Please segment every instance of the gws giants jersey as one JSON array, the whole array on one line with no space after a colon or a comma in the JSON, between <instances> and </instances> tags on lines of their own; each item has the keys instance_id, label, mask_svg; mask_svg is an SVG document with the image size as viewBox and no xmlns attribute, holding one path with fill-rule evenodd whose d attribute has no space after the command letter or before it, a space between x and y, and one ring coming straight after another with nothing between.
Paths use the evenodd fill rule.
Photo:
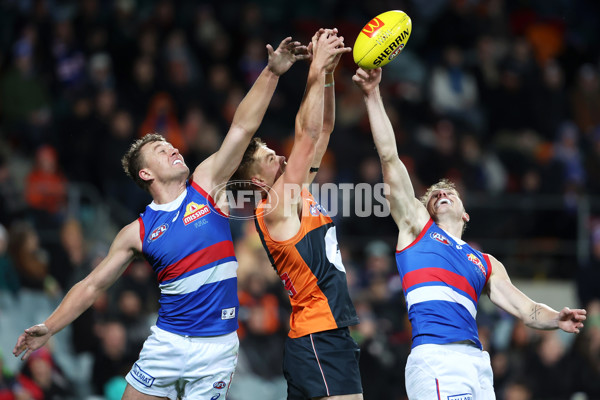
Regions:
<instances>
[{"instance_id":1,"label":"gws giants jersey","mask_svg":"<svg viewBox=\"0 0 600 400\"><path fill-rule=\"evenodd\" d=\"M238 328L237 315L239 306L237 295L237 261L235 256L228 218L219 210L210 196L196 183L189 181L184 192L175 200L167 204L156 205L153 201L139 217L143 254L155 271L161 292L159 313L156 325L160 328L176 334L192 336L214 336L233 332Z\"/></svg>"},{"instance_id":2,"label":"gws giants jersey","mask_svg":"<svg viewBox=\"0 0 600 400\"><path fill-rule=\"evenodd\" d=\"M476 250L461 240L456 240L440 228L430 219L417 238L410 245L396 253L397 266L402 280L402 284L408 310L408 315L412 325L412 347L427 343L432 344L443 344L467 340L471 341L481 349L476 322L478 300L491 274L491 264L488 256Z\"/></svg>"},{"instance_id":3,"label":"gws giants jersey","mask_svg":"<svg viewBox=\"0 0 600 400\"><path fill-rule=\"evenodd\" d=\"M292 308L289 337L296 338L314 333L358 324L358 318L348 292L345 269L342 262L334 224L323 208L315 200L308 190L303 189L301 194L303 206L300 230L295 236L285 241L275 241L270 236L264 220L264 200L258 206L256 212L256 225L260 238L272 264L280 277L289 295Z\"/></svg>"}]
</instances>

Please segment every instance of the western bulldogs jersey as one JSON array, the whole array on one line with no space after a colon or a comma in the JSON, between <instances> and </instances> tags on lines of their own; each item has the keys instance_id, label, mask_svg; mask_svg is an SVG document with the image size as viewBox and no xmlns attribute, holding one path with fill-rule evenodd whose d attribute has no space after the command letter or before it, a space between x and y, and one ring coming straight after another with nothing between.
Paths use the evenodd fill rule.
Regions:
<instances>
[{"instance_id":1,"label":"western bulldogs jersey","mask_svg":"<svg viewBox=\"0 0 600 400\"><path fill-rule=\"evenodd\" d=\"M296 338L314 333L358 324L358 318L348 292L345 269L342 262L334 224L323 208L315 200L308 190L303 189L301 193L303 204L303 208L300 229L294 237L284 241L275 241L270 236L264 220L265 208L265 200L259 204L256 211L256 226L263 245L289 296L292 307L289 337Z\"/></svg>"},{"instance_id":2,"label":"western bulldogs jersey","mask_svg":"<svg viewBox=\"0 0 600 400\"><path fill-rule=\"evenodd\" d=\"M397 266L402 280L402 284L408 310L408 315L412 325L412 347L427 343L434 344L443 344L467 340L471 341L481 348L476 322L477 305L479 297L491 273L491 264L488 256L479 252L464 242L453 238L439 227L430 219L417 238L410 245L396 253Z\"/></svg>"},{"instance_id":3,"label":"western bulldogs jersey","mask_svg":"<svg viewBox=\"0 0 600 400\"><path fill-rule=\"evenodd\" d=\"M161 292L159 313L156 325L160 328L176 334L192 336L213 336L225 334L235 331L238 327L237 314L239 306L237 295L237 261L235 256L228 218L218 208L211 197L196 183L189 181L184 192L175 200L167 204L149 204L139 219L143 254L155 271Z\"/></svg>"}]
</instances>

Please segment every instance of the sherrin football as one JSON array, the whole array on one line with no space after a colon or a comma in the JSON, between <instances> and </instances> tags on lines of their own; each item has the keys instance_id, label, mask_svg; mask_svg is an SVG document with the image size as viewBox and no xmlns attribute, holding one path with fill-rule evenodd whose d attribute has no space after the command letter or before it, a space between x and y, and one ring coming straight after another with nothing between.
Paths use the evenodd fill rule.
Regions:
<instances>
[{"instance_id":1,"label":"sherrin football","mask_svg":"<svg viewBox=\"0 0 600 400\"><path fill-rule=\"evenodd\" d=\"M412 29L412 23L410 18L405 12L398 10L393 10L381 14L372 19L363 27L356 40L353 49L354 62L364 69L373 69L384 66L390 62L402 52L410 36Z\"/></svg>"}]
</instances>

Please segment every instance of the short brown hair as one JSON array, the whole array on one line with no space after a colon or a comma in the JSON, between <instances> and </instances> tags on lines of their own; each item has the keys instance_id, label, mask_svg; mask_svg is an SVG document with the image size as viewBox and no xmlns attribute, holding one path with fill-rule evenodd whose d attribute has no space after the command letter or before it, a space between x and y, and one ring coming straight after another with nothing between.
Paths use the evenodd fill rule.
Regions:
<instances>
[{"instance_id":1,"label":"short brown hair","mask_svg":"<svg viewBox=\"0 0 600 400\"><path fill-rule=\"evenodd\" d=\"M230 179L231 185L231 189L236 190L245 189L251 186L250 181L252 177L252 166L256 160L255 155L258 149L267 144L261 139L256 137L251 140L243 156L239 166Z\"/></svg>"},{"instance_id":2,"label":"short brown hair","mask_svg":"<svg viewBox=\"0 0 600 400\"><path fill-rule=\"evenodd\" d=\"M132 178L137 185L146 191L149 191L149 187L153 181L151 180L147 181L140 178L139 172L143 167L143 158L141 154L141 150L144 145L155 142L166 142L166 139L162 135L155 133L150 133L137 140L132 144L127 152L123 157L121 161L124 170L127 175Z\"/></svg>"}]
</instances>

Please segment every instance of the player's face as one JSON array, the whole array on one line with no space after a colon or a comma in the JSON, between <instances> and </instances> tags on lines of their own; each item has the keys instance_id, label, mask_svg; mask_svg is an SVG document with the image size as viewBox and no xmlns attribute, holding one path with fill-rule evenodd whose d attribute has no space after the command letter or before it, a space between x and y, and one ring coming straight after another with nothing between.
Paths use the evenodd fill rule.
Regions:
<instances>
[{"instance_id":1,"label":"player's face","mask_svg":"<svg viewBox=\"0 0 600 400\"><path fill-rule=\"evenodd\" d=\"M283 156L278 156L274 151L266 146L262 146L257 149L255 156L257 163L257 171L259 176L267 186L272 186L277 179L282 175L285 170L286 162L286 158Z\"/></svg>"},{"instance_id":2,"label":"player's face","mask_svg":"<svg viewBox=\"0 0 600 400\"><path fill-rule=\"evenodd\" d=\"M450 213L457 215L460 219L465 213L464 206L458 194L455 190L447 189L438 189L431 192L427 205L427 210L432 217Z\"/></svg>"},{"instance_id":3,"label":"player's face","mask_svg":"<svg viewBox=\"0 0 600 400\"><path fill-rule=\"evenodd\" d=\"M167 142L158 141L146 144L141 151L145 166L140 172L144 171L152 175L151 178L163 182L175 179L186 179L189 174L189 169L179 151Z\"/></svg>"}]
</instances>

